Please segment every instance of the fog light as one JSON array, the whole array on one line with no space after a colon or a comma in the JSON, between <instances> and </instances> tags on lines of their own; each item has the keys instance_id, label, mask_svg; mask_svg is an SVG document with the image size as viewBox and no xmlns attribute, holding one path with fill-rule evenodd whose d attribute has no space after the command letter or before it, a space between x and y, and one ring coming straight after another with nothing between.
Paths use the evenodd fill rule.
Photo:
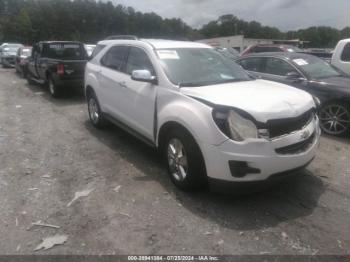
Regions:
<instances>
[{"instance_id":1,"label":"fog light","mask_svg":"<svg viewBox=\"0 0 350 262\"><path fill-rule=\"evenodd\" d=\"M248 162L240 161L229 161L229 166L231 173L232 176L235 177L240 178L244 177L248 174L257 174L261 173L261 170L256 168L249 167L247 163Z\"/></svg>"}]
</instances>

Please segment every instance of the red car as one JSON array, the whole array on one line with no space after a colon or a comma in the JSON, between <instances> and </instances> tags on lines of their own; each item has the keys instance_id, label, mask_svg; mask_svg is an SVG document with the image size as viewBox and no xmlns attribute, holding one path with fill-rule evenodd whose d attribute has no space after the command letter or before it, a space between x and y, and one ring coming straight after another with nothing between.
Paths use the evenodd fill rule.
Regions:
<instances>
[{"instance_id":1,"label":"red car","mask_svg":"<svg viewBox=\"0 0 350 262\"><path fill-rule=\"evenodd\" d=\"M254 45L250 46L243 51L241 55L242 56L244 56L253 53L273 52L302 52L302 50L295 46L288 45L272 44L256 44L258 45Z\"/></svg>"},{"instance_id":2,"label":"red car","mask_svg":"<svg viewBox=\"0 0 350 262\"><path fill-rule=\"evenodd\" d=\"M15 68L17 73L18 73L24 78L26 77L27 71L28 57L32 56L31 55L32 47L30 46L23 46L25 47L20 47L17 52L15 59Z\"/></svg>"}]
</instances>

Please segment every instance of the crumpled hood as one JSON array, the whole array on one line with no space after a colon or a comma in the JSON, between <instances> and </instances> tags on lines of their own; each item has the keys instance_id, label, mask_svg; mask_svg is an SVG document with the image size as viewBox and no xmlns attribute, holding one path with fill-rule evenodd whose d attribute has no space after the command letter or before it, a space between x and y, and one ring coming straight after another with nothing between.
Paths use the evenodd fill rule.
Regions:
<instances>
[{"instance_id":1,"label":"crumpled hood","mask_svg":"<svg viewBox=\"0 0 350 262\"><path fill-rule=\"evenodd\" d=\"M232 107L240 109L248 113L258 121L264 123L269 120L293 117L299 116L310 109L316 106L311 95L303 91L284 84L263 80L255 80L253 81L247 81L208 86L196 87L182 87L181 92L186 95L206 101L216 105Z\"/></svg>"}]
</instances>

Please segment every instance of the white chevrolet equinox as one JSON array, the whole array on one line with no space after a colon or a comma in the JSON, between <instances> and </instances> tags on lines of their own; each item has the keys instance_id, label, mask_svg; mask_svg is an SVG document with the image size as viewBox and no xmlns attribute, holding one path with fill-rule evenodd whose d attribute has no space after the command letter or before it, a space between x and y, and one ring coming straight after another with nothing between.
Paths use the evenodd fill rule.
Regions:
<instances>
[{"instance_id":1,"label":"white chevrolet equinox","mask_svg":"<svg viewBox=\"0 0 350 262\"><path fill-rule=\"evenodd\" d=\"M319 121L316 114L316 103L314 98L305 92L282 84L256 79L249 75L237 64L206 45L193 42L129 38L125 40L106 40L99 43L86 67L85 78L85 89L90 120L95 127L99 128L108 120L155 147L160 151L166 161L171 180L181 189L188 190L210 183L235 182L265 182L290 174L307 166L314 158L320 135Z\"/></svg>"}]
</instances>

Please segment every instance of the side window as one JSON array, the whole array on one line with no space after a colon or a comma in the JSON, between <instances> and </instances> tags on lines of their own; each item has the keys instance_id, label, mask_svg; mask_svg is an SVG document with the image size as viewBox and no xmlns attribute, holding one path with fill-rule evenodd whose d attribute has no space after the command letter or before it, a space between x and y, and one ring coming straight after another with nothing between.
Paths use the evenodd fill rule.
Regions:
<instances>
[{"instance_id":1,"label":"side window","mask_svg":"<svg viewBox=\"0 0 350 262\"><path fill-rule=\"evenodd\" d=\"M347 43L344 47L341 57L341 60L345 62L350 62L350 43Z\"/></svg>"},{"instance_id":2,"label":"side window","mask_svg":"<svg viewBox=\"0 0 350 262\"><path fill-rule=\"evenodd\" d=\"M241 60L238 63L246 70L250 71L259 72L261 71L261 63L262 59L260 58L249 58Z\"/></svg>"},{"instance_id":3,"label":"side window","mask_svg":"<svg viewBox=\"0 0 350 262\"><path fill-rule=\"evenodd\" d=\"M296 72L296 71L291 65L284 61L280 59L276 58L267 58L266 61L265 68L264 72L268 74L283 76L285 76L289 73L292 72Z\"/></svg>"},{"instance_id":4,"label":"side window","mask_svg":"<svg viewBox=\"0 0 350 262\"><path fill-rule=\"evenodd\" d=\"M148 70L154 75L155 73L151 62L147 54L142 49L134 47L131 47L126 67L126 73L130 75L131 75L134 70Z\"/></svg>"},{"instance_id":5,"label":"side window","mask_svg":"<svg viewBox=\"0 0 350 262\"><path fill-rule=\"evenodd\" d=\"M105 54L101 60L101 64L106 67L122 72L125 72L125 64L128 53L129 47L125 46L114 46Z\"/></svg>"}]
</instances>

